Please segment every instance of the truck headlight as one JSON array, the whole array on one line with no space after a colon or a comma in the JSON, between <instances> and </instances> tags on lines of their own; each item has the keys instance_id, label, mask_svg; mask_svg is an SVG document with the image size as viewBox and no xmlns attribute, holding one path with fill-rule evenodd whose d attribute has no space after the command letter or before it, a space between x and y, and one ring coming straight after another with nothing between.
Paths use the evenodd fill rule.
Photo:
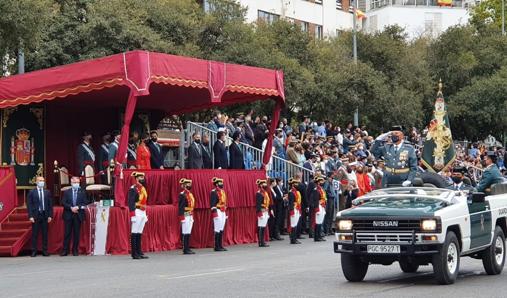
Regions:
<instances>
[{"instance_id":1,"label":"truck headlight","mask_svg":"<svg viewBox=\"0 0 507 298\"><path fill-rule=\"evenodd\" d=\"M343 231L344 230L352 230L352 221L350 220L339 220L338 225L338 229Z\"/></svg>"},{"instance_id":2,"label":"truck headlight","mask_svg":"<svg viewBox=\"0 0 507 298\"><path fill-rule=\"evenodd\" d=\"M433 231L437 229L437 221L434 219L426 219L428 220L424 220L421 222L421 226L422 230L427 231Z\"/></svg>"}]
</instances>

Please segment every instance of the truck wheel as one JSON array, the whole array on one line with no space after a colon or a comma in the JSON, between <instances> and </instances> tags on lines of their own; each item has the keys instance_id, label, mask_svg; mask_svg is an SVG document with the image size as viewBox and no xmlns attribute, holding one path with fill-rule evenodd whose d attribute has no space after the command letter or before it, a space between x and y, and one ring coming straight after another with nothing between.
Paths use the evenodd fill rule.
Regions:
<instances>
[{"instance_id":1,"label":"truck wheel","mask_svg":"<svg viewBox=\"0 0 507 298\"><path fill-rule=\"evenodd\" d=\"M505 237L502 229L498 226L496 226L495 231L493 237L492 245L486 249L483 253L482 259L485 270L489 275L497 275L501 273L503 269L505 261Z\"/></svg>"},{"instance_id":2,"label":"truck wheel","mask_svg":"<svg viewBox=\"0 0 507 298\"><path fill-rule=\"evenodd\" d=\"M445 241L442 248L438 254L433 255L432 259L432 263L436 280L440 284L448 285L449 284L453 284L457 278L459 272L460 258L460 249L458 240L454 232L451 231L447 233Z\"/></svg>"},{"instance_id":3,"label":"truck wheel","mask_svg":"<svg viewBox=\"0 0 507 298\"><path fill-rule=\"evenodd\" d=\"M400 267L403 272L408 273L414 273L418 270L419 266L419 264L412 262L409 261L405 259L401 259L399 262Z\"/></svg>"},{"instance_id":4,"label":"truck wheel","mask_svg":"<svg viewBox=\"0 0 507 298\"><path fill-rule=\"evenodd\" d=\"M343 273L346 279L351 282L358 282L363 280L367 272L368 268L368 263L361 260L358 256L354 256L349 254L341 254L341 264Z\"/></svg>"}]
</instances>

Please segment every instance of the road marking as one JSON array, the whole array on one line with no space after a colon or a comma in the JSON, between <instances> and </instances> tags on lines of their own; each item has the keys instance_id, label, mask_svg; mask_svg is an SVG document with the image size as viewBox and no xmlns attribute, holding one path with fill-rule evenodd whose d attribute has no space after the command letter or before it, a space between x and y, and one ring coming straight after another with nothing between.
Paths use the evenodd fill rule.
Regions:
<instances>
[{"instance_id":1,"label":"road marking","mask_svg":"<svg viewBox=\"0 0 507 298\"><path fill-rule=\"evenodd\" d=\"M233 272L244 271L244 269L241 269L240 268L236 269L225 270L210 272L194 274L178 276L171 277L159 276L166 279L167 280L181 279L188 278L206 276L212 275L223 274Z\"/></svg>"}]
</instances>

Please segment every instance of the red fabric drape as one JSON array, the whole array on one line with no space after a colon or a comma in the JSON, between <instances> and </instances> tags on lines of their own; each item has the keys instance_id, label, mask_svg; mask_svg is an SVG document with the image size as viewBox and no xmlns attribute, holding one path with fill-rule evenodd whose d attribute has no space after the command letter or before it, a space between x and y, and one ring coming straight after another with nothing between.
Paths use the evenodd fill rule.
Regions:
<instances>
[{"instance_id":1,"label":"red fabric drape","mask_svg":"<svg viewBox=\"0 0 507 298\"><path fill-rule=\"evenodd\" d=\"M181 190L179 183L180 178L187 178L193 180L193 185L192 192L196 199L196 208L209 208L209 194L213 186L211 181L214 176L224 179L224 189L228 195L228 207L250 207L255 206L255 194L257 190L256 179L265 179L265 172L260 170L252 170L250 171L240 170L145 170L148 195L148 205L177 204L178 195ZM122 182L124 191L121 197L125 198L130 187L134 181L130 176L133 170L124 170L124 179L120 181Z\"/></svg>"},{"instance_id":2,"label":"red fabric drape","mask_svg":"<svg viewBox=\"0 0 507 298\"><path fill-rule=\"evenodd\" d=\"M14 168L10 166L0 166L0 192L2 195L0 201L2 204L2 208L0 208L0 222L14 209L17 203L16 179L15 174Z\"/></svg>"},{"instance_id":3,"label":"red fabric drape","mask_svg":"<svg viewBox=\"0 0 507 298\"><path fill-rule=\"evenodd\" d=\"M149 252L171 250L181 248L181 227L178 219L176 206L168 205L163 206L148 206L147 211L148 221L145 227L142 238L143 250ZM224 234L224 245L252 243L257 241L257 219L255 211L255 207L229 208L227 212L228 218ZM130 228L128 212L127 208L117 208L115 207L110 209L110 220L108 237L106 245L106 252L113 254L125 254L129 253L129 246ZM210 210L199 209L194 212L194 224L191 239L191 246L195 248L200 248L213 247L214 240L212 216Z\"/></svg>"},{"instance_id":4,"label":"red fabric drape","mask_svg":"<svg viewBox=\"0 0 507 298\"><path fill-rule=\"evenodd\" d=\"M51 254L56 254L60 253L63 248L64 230L63 207L54 207L53 216L53 220L48 226L48 252ZM85 211L86 219L81 225L79 251L80 254L91 254L90 231L90 215L88 211ZM31 250L31 240L28 240L24 247L24 250ZM39 249L41 246L41 236L39 236ZM72 246L72 238L71 240L71 248Z\"/></svg>"},{"instance_id":5,"label":"red fabric drape","mask_svg":"<svg viewBox=\"0 0 507 298\"><path fill-rule=\"evenodd\" d=\"M130 129L130 124L135 110L137 99L135 92L131 89L127 103L125 111L124 122L121 133L121 137L118 150L116 156L116 166L115 175L117 183L115 185L115 196L124 193L122 188L123 184L118 182L125 178L121 174L121 168L126 159L127 148ZM125 206L125 198L117 197L116 203L120 206Z\"/></svg>"},{"instance_id":6,"label":"red fabric drape","mask_svg":"<svg viewBox=\"0 0 507 298\"><path fill-rule=\"evenodd\" d=\"M271 155L272 150L273 138L275 130L278 125L280 114L281 109L283 104L282 101L277 101L276 104L275 108L273 111L273 113L269 130L268 140L266 146L263 158L263 165L265 166L269 163Z\"/></svg>"}]
</instances>

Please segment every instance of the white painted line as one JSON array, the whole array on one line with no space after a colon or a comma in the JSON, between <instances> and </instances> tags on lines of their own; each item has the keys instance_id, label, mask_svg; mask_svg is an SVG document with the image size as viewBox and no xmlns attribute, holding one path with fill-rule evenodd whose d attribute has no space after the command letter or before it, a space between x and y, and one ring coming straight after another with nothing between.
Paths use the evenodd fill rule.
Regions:
<instances>
[{"instance_id":1,"label":"white painted line","mask_svg":"<svg viewBox=\"0 0 507 298\"><path fill-rule=\"evenodd\" d=\"M211 272L195 274L179 276L164 278L167 280L181 279L188 278L206 276L212 275L223 274L233 272L243 271L245 269L232 269L230 270L224 270Z\"/></svg>"}]
</instances>

